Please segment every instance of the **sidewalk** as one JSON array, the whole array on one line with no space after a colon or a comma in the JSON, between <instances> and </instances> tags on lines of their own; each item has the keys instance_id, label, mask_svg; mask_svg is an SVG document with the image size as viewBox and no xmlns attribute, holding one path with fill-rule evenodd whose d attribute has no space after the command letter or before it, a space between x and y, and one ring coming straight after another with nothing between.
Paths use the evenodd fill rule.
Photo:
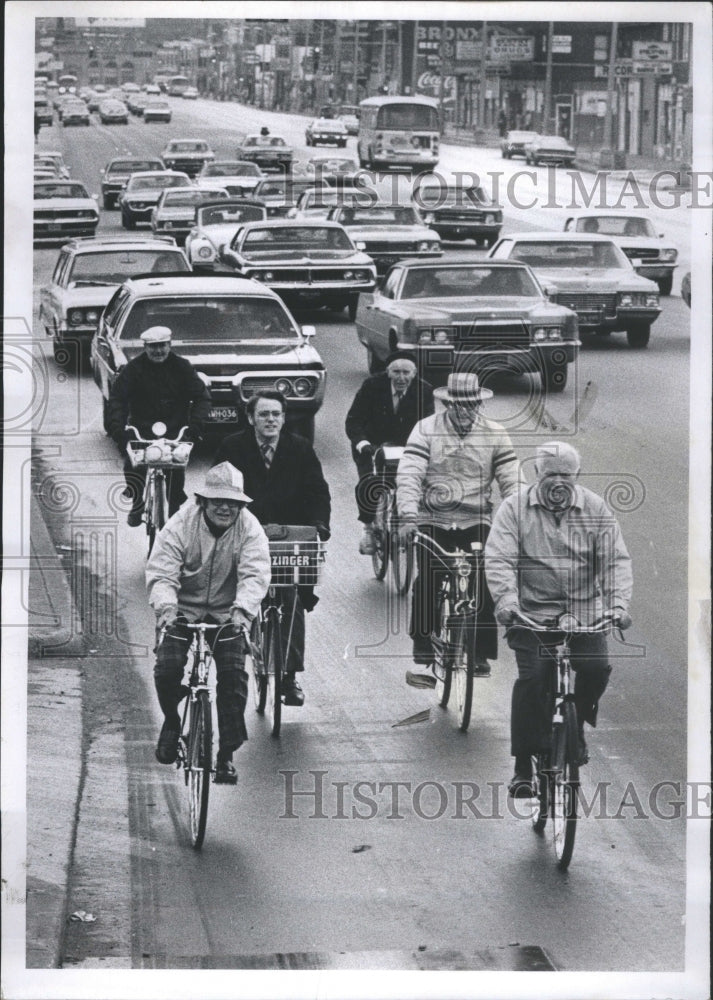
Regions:
<instances>
[{"instance_id":1,"label":"sidewalk","mask_svg":"<svg viewBox=\"0 0 713 1000\"><path fill-rule=\"evenodd\" d=\"M27 765L27 801L26 964L29 969L58 968L66 918L67 886L75 833L76 816L82 781L82 724L81 673L84 644L68 577L46 525L41 504L33 491L31 502L31 545L28 614Z\"/></svg>"}]
</instances>

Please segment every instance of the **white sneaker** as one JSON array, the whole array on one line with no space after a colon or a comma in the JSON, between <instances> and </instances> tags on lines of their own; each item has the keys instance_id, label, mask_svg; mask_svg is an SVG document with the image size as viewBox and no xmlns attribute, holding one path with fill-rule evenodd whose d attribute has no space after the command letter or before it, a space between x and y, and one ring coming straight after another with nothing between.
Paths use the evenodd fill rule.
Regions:
<instances>
[{"instance_id":1,"label":"white sneaker","mask_svg":"<svg viewBox=\"0 0 713 1000\"><path fill-rule=\"evenodd\" d=\"M359 545L359 553L363 555L371 555L374 553L376 548L372 529L370 525L366 524L365 523Z\"/></svg>"}]
</instances>

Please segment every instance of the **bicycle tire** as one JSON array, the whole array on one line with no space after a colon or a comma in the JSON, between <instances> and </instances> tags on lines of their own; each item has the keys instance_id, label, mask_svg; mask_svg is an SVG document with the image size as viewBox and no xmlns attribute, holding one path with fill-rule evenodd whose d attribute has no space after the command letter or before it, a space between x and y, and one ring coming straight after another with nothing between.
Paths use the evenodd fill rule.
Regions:
<instances>
[{"instance_id":1,"label":"bicycle tire","mask_svg":"<svg viewBox=\"0 0 713 1000\"><path fill-rule=\"evenodd\" d=\"M278 608L270 607L266 613L264 638L265 642L264 651L271 704L272 726L271 735L276 738L280 735L282 708L282 689L283 661L281 635L281 626Z\"/></svg>"},{"instance_id":2,"label":"bicycle tire","mask_svg":"<svg viewBox=\"0 0 713 1000\"><path fill-rule=\"evenodd\" d=\"M392 566L395 590L399 596L404 596L409 592L413 578L414 564L414 546L412 542L399 540L398 533L394 533L392 544Z\"/></svg>"},{"instance_id":3,"label":"bicycle tire","mask_svg":"<svg viewBox=\"0 0 713 1000\"><path fill-rule=\"evenodd\" d=\"M558 869L565 871L570 864L574 847L577 819L577 806L579 783L579 767L577 761L577 722L576 711L573 701L564 702L562 723L555 728L553 754L554 766L552 774L552 807L554 848Z\"/></svg>"},{"instance_id":4,"label":"bicycle tire","mask_svg":"<svg viewBox=\"0 0 713 1000\"><path fill-rule=\"evenodd\" d=\"M460 621L456 626L456 637L453 646L453 657L451 671L455 700L455 704L458 721L458 728L463 732L467 732L470 723L472 704L474 679L473 674L473 660L469 652L467 642L468 635L465 621Z\"/></svg>"},{"instance_id":5,"label":"bicycle tire","mask_svg":"<svg viewBox=\"0 0 713 1000\"><path fill-rule=\"evenodd\" d=\"M451 616L450 592L445 588L439 592L436 610L436 622L433 635L435 658L434 669L437 681L435 691L436 696L439 706L445 709L448 705L452 686L451 656L449 646L449 620Z\"/></svg>"},{"instance_id":6,"label":"bicycle tire","mask_svg":"<svg viewBox=\"0 0 713 1000\"><path fill-rule=\"evenodd\" d=\"M212 726L211 707L207 691L200 690L190 707L190 724L188 746L188 789L190 830L192 846L197 850L201 848L206 832L212 761Z\"/></svg>"},{"instance_id":7,"label":"bicycle tire","mask_svg":"<svg viewBox=\"0 0 713 1000\"><path fill-rule=\"evenodd\" d=\"M387 572L389 560L389 539L387 527L387 495L382 492L378 499L372 529L372 534L374 545L374 550L372 554L372 565L375 578L380 581L384 579Z\"/></svg>"},{"instance_id":8,"label":"bicycle tire","mask_svg":"<svg viewBox=\"0 0 713 1000\"><path fill-rule=\"evenodd\" d=\"M164 525L167 519L166 498L165 479L161 476L156 476L153 481L153 485L147 505L147 516L148 552L151 553L155 540L156 535Z\"/></svg>"},{"instance_id":9,"label":"bicycle tire","mask_svg":"<svg viewBox=\"0 0 713 1000\"><path fill-rule=\"evenodd\" d=\"M549 809L550 770L550 754L543 752L533 757L533 780L536 791L536 799L531 816L531 820L534 831L539 834L543 832L546 826Z\"/></svg>"},{"instance_id":10,"label":"bicycle tire","mask_svg":"<svg viewBox=\"0 0 713 1000\"><path fill-rule=\"evenodd\" d=\"M263 715L266 707L268 691L268 679L263 654L263 639L260 621L256 618L252 621L249 643L250 650L249 654L252 662L253 683L253 695L256 710L258 714Z\"/></svg>"}]
</instances>

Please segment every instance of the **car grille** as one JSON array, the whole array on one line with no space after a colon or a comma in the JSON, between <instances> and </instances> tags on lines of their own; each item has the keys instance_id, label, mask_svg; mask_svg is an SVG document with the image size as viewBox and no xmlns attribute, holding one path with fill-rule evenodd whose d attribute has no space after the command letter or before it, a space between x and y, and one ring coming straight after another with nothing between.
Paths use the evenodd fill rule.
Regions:
<instances>
[{"instance_id":1,"label":"car grille","mask_svg":"<svg viewBox=\"0 0 713 1000\"><path fill-rule=\"evenodd\" d=\"M577 312L593 312L600 311L607 315L612 316L616 314L616 294L574 293L563 293L556 296L555 302Z\"/></svg>"},{"instance_id":2,"label":"car grille","mask_svg":"<svg viewBox=\"0 0 713 1000\"><path fill-rule=\"evenodd\" d=\"M189 174L199 172L203 165L203 160L192 160L168 159L167 166L170 162L171 169Z\"/></svg>"},{"instance_id":3,"label":"car grille","mask_svg":"<svg viewBox=\"0 0 713 1000\"><path fill-rule=\"evenodd\" d=\"M313 269L293 269L265 268L273 273L273 277L266 283L270 285L277 283L294 283L301 286L305 286L327 282L341 282L346 280L353 281L353 279L345 279L345 271L354 269ZM260 274L265 272L255 272L251 270L251 274Z\"/></svg>"},{"instance_id":4,"label":"car grille","mask_svg":"<svg viewBox=\"0 0 713 1000\"><path fill-rule=\"evenodd\" d=\"M458 348L477 351L506 350L527 350L530 346L530 336L528 326L522 321L510 321L499 323L477 321L470 324L459 325L454 328L455 341Z\"/></svg>"},{"instance_id":5,"label":"car grille","mask_svg":"<svg viewBox=\"0 0 713 1000\"><path fill-rule=\"evenodd\" d=\"M470 211L466 209L454 209L436 209L435 216L437 222L457 221L472 222L482 222L484 217L484 213L479 211Z\"/></svg>"},{"instance_id":6,"label":"car grille","mask_svg":"<svg viewBox=\"0 0 713 1000\"><path fill-rule=\"evenodd\" d=\"M395 242L379 242L365 241L367 254L376 253L403 253L416 252L418 247L417 241Z\"/></svg>"},{"instance_id":7,"label":"car grille","mask_svg":"<svg viewBox=\"0 0 713 1000\"><path fill-rule=\"evenodd\" d=\"M66 209L68 210L34 211L34 222L51 222L56 221L81 219L86 224L87 222L96 221L97 217L93 211L90 216L83 213L90 211L87 209Z\"/></svg>"},{"instance_id":8,"label":"car grille","mask_svg":"<svg viewBox=\"0 0 713 1000\"><path fill-rule=\"evenodd\" d=\"M273 376L249 376L241 380L241 395L246 399L258 392L273 389L277 379L298 377L310 379L311 391L309 396L300 396L294 398L308 399L313 397L316 393L319 382L317 378L301 371L296 371L293 373L287 374L283 372L278 373Z\"/></svg>"},{"instance_id":9,"label":"car grille","mask_svg":"<svg viewBox=\"0 0 713 1000\"><path fill-rule=\"evenodd\" d=\"M627 258L632 259L636 258L650 260L658 260L659 256L659 252L657 248L632 248L623 248Z\"/></svg>"}]
</instances>

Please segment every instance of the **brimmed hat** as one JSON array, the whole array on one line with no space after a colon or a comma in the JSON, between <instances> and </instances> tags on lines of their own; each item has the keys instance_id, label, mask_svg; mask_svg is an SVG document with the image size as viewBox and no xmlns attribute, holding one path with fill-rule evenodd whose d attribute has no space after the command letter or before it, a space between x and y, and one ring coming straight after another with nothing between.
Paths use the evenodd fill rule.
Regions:
<instances>
[{"instance_id":1,"label":"brimmed hat","mask_svg":"<svg viewBox=\"0 0 713 1000\"><path fill-rule=\"evenodd\" d=\"M448 375L447 386L434 389L434 395L438 400L456 402L473 402L493 397L493 391L480 386L477 374L469 372L459 372Z\"/></svg>"},{"instance_id":2,"label":"brimmed hat","mask_svg":"<svg viewBox=\"0 0 713 1000\"><path fill-rule=\"evenodd\" d=\"M387 369L392 362L400 360L406 360L411 362L417 367L417 361L415 353L404 349L400 349L391 353L386 359L384 363Z\"/></svg>"},{"instance_id":3,"label":"brimmed hat","mask_svg":"<svg viewBox=\"0 0 713 1000\"><path fill-rule=\"evenodd\" d=\"M155 326L148 329L140 335L140 339L146 344L153 343L160 343L169 342L172 337L172 332L170 328L163 326Z\"/></svg>"},{"instance_id":4,"label":"brimmed hat","mask_svg":"<svg viewBox=\"0 0 713 1000\"><path fill-rule=\"evenodd\" d=\"M196 496L206 499L223 499L241 501L248 504L253 500L243 492L244 482L242 473L229 462L225 461L208 471L203 489L195 491Z\"/></svg>"}]
</instances>

